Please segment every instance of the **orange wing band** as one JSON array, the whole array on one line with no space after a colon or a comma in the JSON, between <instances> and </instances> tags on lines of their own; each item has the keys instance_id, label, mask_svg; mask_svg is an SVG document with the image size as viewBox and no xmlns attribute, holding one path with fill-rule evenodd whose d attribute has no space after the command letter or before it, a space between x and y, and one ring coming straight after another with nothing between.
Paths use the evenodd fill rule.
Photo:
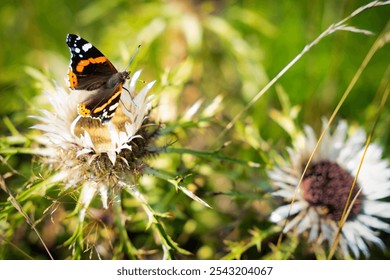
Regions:
<instances>
[{"instance_id":1,"label":"orange wing band","mask_svg":"<svg viewBox=\"0 0 390 280\"><path fill-rule=\"evenodd\" d=\"M94 64L107 62L107 58L103 56L100 57L95 58L91 58L84 60L82 60L77 64L76 69L77 72L82 73L85 67L91 63Z\"/></svg>"},{"instance_id":2,"label":"orange wing band","mask_svg":"<svg viewBox=\"0 0 390 280\"><path fill-rule=\"evenodd\" d=\"M71 69L72 68L69 68L68 73L68 77L70 85L70 88L74 89L77 88L78 84L77 76L76 75Z\"/></svg>"},{"instance_id":3,"label":"orange wing band","mask_svg":"<svg viewBox=\"0 0 390 280\"><path fill-rule=\"evenodd\" d=\"M91 111L85 107L85 104L79 104L78 107L78 114L84 117L90 117L90 115Z\"/></svg>"},{"instance_id":4,"label":"orange wing band","mask_svg":"<svg viewBox=\"0 0 390 280\"><path fill-rule=\"evenodd\" d=\"M117 88L117 90L108 101L99 107L95 108L93 111L93 113L98 113L102 111L110 104L111 104L114 99L118 97L118 95L120 95L122 91L122 85L120 84Z\"/></svg>"}]
</instances>

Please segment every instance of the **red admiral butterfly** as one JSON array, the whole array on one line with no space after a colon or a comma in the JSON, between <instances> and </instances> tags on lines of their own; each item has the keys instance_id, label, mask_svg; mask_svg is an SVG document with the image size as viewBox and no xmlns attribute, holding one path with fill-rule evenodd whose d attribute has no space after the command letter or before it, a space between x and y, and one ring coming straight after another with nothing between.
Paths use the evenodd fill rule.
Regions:
<instances>
[{"instance_id":1,"label":"red admiral butterfly","mask_svg":"<svg viewBox=\"0 0 390 280\"><path fill-rule=\"evenodd\" d=\"M131 77L128 71L118 72L111 62L95 47L89 42L77 35L73 34L67 34L66 42L70 50L71 56L70 64L68 74L70 89L85 92L86 98L78 106L77 110L79 115L83 117L87 117L99 119L103 123L108 122L114 115L119 103L122 91L122 86L125 81Z\"/></svg>"}]
</instances>

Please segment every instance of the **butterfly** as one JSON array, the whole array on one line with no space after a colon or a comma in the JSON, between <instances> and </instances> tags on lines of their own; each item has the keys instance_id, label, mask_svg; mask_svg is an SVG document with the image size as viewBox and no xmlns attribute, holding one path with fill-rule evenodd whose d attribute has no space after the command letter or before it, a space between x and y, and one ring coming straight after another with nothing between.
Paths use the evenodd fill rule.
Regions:
<instances>
[{"instance_id":1,"label":"butterfly","mask_svg":"<svg viewBox=\"0 0 390 280\"><path fill-rule=\"evenodd\" d=\"M68 34L66 38L66 42L70 50L71 55L68 73L68 77L71 90L80 91L86 97L78 104L77 111L80 116L99 119L103 124L111 120L114 115L120 100L122 91L122 87L126 80L130 78L130 73L126 71L119 72L109 60L97 48L87 41L79 36L74 34Z\"/></svg>"}]
</instances>

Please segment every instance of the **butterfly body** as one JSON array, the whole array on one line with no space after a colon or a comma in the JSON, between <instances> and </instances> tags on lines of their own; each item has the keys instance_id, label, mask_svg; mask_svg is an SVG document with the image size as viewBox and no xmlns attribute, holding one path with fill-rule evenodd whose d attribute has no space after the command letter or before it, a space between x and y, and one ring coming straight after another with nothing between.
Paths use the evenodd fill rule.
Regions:
<instances>
[{"instance_id":1,"label":"butterfly body","mask_svg":"<svg viewBox=\"0 0 390 280\"><path fill-rule=\"evenodd\" d=\"M86 40L75 34L68 34L66 42L70 50L71 56L68 75L70 87L73 91L79 92L81 96L85 95L77 109L79 115L83 117L87 117L99 119L103 123L108 122L114 115L119 103L122 91L122 87L126 80L131 77L128 71L118 72L114 66L99 50Z\"/></svg>"}]
</instances>

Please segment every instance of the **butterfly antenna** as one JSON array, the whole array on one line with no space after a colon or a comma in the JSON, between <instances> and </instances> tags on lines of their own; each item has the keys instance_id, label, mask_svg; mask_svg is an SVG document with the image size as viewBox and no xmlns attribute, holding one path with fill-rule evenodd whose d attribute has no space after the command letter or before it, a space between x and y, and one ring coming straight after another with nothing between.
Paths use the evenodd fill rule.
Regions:
<instances>
[{"instance_id":1,"label":"butterfly antenna","mask_svg":"<svg viewBox=\"0 0 390 280\"><path fill-rule=\"evenodd\" d=\"M126 68L124 69L129 69L130 66L134 60L135 56L138 54L140 47L141 49L141 44L139 44L135 50L130 58L129 62ZM125 87L122 87L128 94L130 97L130 99L133 104L133 105L137 106L134 102L134 100L133 100L135 96L133 96L131 92ZM129 111L129 107L128 109L122 100L120 100L125 109ZM142 80L143 83L147 83L146 82Z\"/></svg>"},{"instance_id":2,"label":"butterfly antenna","mask_svg":"<svg viewBox=\"0 0 390 280\"><path fill-rule=\"evenodd\" d=\"M124 69L129 69L130 67L130 66L134 60L136 55L138 54L140 47L141 49L141 44L139 44L135 50L130 58L129 62L126 68ZM132 98L134 98L126 88L124 88L129 94ZM138 80L140 79L137 80L145 84L147 82L143 80Z\"/></svg>"},{"instance_id":3,"label":"butterfly antenna","mask_svg":"<svg viewBox=\"0 0 390 280\"><path fill-rule=\"evenodd\" d=\"M129 62L126 68L124 69L128 69L134 60L135 56L137 55L139 50L141 46L141 44L139 44L135 50L130 58Z\"/></svg>"}]
</instances>

